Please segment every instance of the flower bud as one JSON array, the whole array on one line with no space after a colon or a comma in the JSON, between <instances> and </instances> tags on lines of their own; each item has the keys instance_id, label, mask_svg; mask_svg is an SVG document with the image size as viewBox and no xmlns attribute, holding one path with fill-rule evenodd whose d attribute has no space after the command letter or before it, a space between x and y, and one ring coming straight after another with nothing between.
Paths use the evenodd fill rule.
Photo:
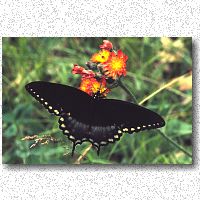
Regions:
<instances>
[{"instance_id":1,"label":"flower bud","mask_svg":"<svg viewBox=\"0 0 200 200\"><path fill-rule=\"evenodd\" d=\"M113 47L112 43L108 40L103 40L103 44L99 46L101 49L104 49L109 51L113 49Z\"/></svg>"}]
</instances>

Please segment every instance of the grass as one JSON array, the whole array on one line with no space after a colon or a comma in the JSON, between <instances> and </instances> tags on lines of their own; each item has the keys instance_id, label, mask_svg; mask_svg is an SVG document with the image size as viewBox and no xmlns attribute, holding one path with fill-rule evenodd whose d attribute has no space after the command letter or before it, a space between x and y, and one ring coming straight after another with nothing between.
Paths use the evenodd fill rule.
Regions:
<instances>
[{"instance_id":1,"label":"grass","mask_svg":"<svg viewBox=\"0 0 200 200\"><path fill-rule=\"evenodd\" d=\"M191 154L192 150L192 88L181 89L181 87L190 85L186 78L181 82L178 81L172 85L166 85L192 70L191 48L191 38L175 38L172 42L179 40L184 44L183 48L171 45L168 49L160 38L108 38L114 45L115 49L121 49L129 58L127 64L127 75L122 81L130 93L128 93L121 87L114 88L107 98L112 98L132 101L131 93L133 93L138 102L142 102L145 107L153 110L163 116L166 122L166 126L160 130L161 134L156 130L146 131L133 135L124 135L122 139L115 144L111 144L101 149L100 156L97 156L94 148L87 149L90 143L85 143L77 146L74 157L71 157L71 150L72 146L71 142L67 140L58 127L57 118L49 113L25 91L24 86L31 81L42 80L60 83L73 86L78 88L80 81L80 76L71 74L72 66L76 63L82 66L89 60L92 54L98 51L98 47L102 42L103 38L3 38L3 151L3 163L16 164L69 164L74 162L96 164L192 164L192 159L189 155L173 144L162 135L163 134ZM30 148L34 141L25 141L21 140L23 137L32 135L50 135L60 141L56 143L52 142ZM162 51L175 55L177 51L181 54L181 58L173 61L163 61L163 59L158 53ZM164 55L166 60L168 55Z\"/></svg>"}]
</instances>

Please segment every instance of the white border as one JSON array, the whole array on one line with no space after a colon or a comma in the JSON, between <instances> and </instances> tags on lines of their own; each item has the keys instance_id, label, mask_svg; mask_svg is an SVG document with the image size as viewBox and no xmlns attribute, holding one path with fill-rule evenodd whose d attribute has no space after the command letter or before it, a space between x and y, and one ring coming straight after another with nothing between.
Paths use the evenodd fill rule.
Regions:
<instances>
[{"instance_id":1,"label":"white border","mask_svg":"<svg viewBox=\"0 0 200 200\"><path fill-rule=\"evenodd\" d=\"M120 0L116 1L106 0L95 0L47 1L41 0L35 1L31 0L17 1L6 0L0 2L0 32L1 36L193 36L193 76L193 104L194 108L193 119L193 128L194 164L190 166L89 166L16 166L1 165L1 183L3 187L3 199L91 199L127 199L199 199L200 195L199 155L200 151L199 144L200 140L198 132L199 124L199 98L200 90L198 86L200 82L199 58L200 50L200 0L191 1L187 0L152 0L130 1Z\"/></svg>"}]
</instances>

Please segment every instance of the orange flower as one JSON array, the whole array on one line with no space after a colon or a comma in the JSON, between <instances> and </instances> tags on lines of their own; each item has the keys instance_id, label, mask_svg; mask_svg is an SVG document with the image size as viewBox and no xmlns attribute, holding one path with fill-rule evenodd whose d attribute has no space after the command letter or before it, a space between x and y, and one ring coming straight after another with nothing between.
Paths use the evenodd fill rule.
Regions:
<instances>
[{"instance_id":1,"label":"orange flower","mask_svg":"<svg viewBox=\"0 0 200 200\"><path fill-rule=\"evenodd\" d=\"M104 63L104 65L103 69L105 73L106 76L111 77L114 79L115 79L119 76L125 76L126 74L126 61L128 60L128 56L124 54L121 50L118 50L117 54L116 54L113 52L111 52L111 55L106 63Z\"/></svg>"},{"instance_id":2,"label":"orange flower","mask_svg":"<svg viewBox=\"0 0 200 200\"><path fill-rule=\"evenodd\" d=\"M74 64L74 68L72 69L72 73L75 74L79 74L84 78L90 78L95 77L95 73L91 70L86 70L86 69L82 67L77 65L78 64Z\"/></svg>"},{"instance_id":3,"label":"orange flower","mask_svg":"<svg viewBox=\"0 0 200 200\"><path fill-rule=\"evenodd\" d=\"M179 85L179 89L182 91L191 90L192 88L192 73L189 73L191 74L187 76L182 78L183 79L180 79L178 83Z\"/></svg>"},{"instance_id":4,"label":"orange flower","mask_svg":"<svg viewBox=\"0 0 200 200\"><path fill-rule=\"evenodd\" d=\"M103 96L106 96L110 90L107 88L106 87L106 80L104 79L103 78L100 82L98 81L94 78L82 78L81 84L79 88L81 90L92 96L99 91Z\"/></svg>"},{"instance_id":5,"label":"orange flower","mask_svg":"<svg viewBox=\"0 0 200 200\"><path fill-rule=\"evenodd\" d=\"M98 52L100 53L97 53L93 54L92 58L91 59L92 62L98 62L103 63L107 61L110 55L110 51L103 49L100 51Z\"/></svg>"},{"instance_id":6,"label":"orange flower","mask_svg":"<svg viewBox=\"0 0 200 200\"><path fill-rule=\"evenodd\" d=\"M104 49L109 51L114 48L113 47L112 43L108 40L103 40L103 44L99 46L101 49Z\"/></svg>"}]
</instances>

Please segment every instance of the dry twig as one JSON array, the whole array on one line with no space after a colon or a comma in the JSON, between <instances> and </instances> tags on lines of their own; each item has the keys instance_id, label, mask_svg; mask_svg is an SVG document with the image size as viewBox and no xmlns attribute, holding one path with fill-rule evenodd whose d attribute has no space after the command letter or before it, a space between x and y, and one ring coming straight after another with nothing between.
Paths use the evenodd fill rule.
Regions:
<instances>
[{"instance_id":1,"label":"dry twig","mask_svg":"<svg viewBox=\"0 0 200 200\"><path fill-rule=\"evenodd\" d=\"M92 144L90 144L78 158L74 163L75 164L80 164L80 162L86 155L92 147Z\"/></svg>"},{"instance_id":2,"label":"dry twig","mask_svg":"<svg viewBox=\"0 0 200 200\"><path fill-rule=\"evenodd\" d=\"M30 149L35 147L36 146L40 144L41 145L45 145L49 144L49 142L55 143L59 142L59 140L49 135L44 135L39 137L38 135L35 135L31 136L26 136L20 140L27 141L33 140L34 142L30 147Z\"/></svg>"}]
</instances>

